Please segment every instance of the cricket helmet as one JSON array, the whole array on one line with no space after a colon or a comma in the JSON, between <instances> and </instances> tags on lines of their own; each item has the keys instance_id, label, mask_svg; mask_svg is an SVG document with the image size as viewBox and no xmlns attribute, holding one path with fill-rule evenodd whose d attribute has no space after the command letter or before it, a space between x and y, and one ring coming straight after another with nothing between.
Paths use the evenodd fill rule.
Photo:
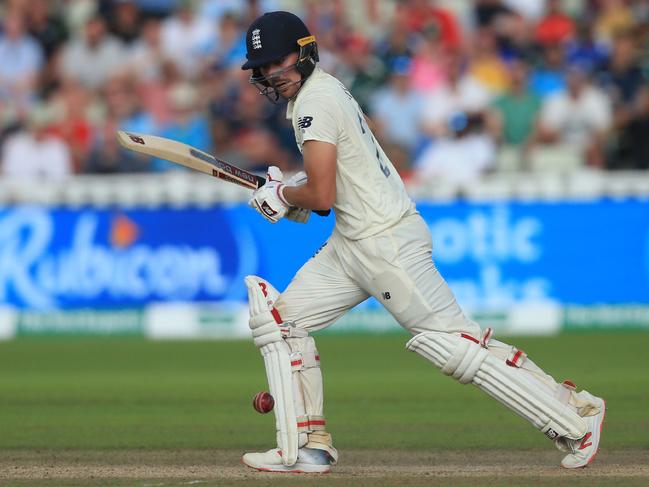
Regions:
<instances>
[{"instance_id":1,"label":"cricket helmet","mask_svg":"<svg viewBox=\"0 0 649 487\"><path fill-rule=\"evenodd\" d=\"M294 14L283 11L275 11L264 14L256 19L249 27L246 36L247 61L241 66L243 70L252 70L250 82L259 86L261 93L267 96L271 101L277 101L279 95L274 89L272 76L267 77L263 75L260 68L265 65L280 61L286 56L294 52L299 53L297 63L286 70L295 68L301 75L302 82L311 75L319 58L315 38L310 32L302 20ZM269 95L275 95L274 100Z\"/></svg>"}]
</instances>

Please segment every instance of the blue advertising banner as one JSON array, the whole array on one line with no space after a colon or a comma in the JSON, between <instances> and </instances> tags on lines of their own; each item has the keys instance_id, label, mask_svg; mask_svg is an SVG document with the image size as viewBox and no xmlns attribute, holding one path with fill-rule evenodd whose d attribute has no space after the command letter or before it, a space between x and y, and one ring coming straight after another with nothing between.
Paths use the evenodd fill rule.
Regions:
<instances>
[{"instance_id":1,"label":"blue advertising banner","mask_svg":"<svg viewBox=\"0 0 649 487\"><path fill-rule=\"evenodd\" d=\"M285 221L271 226L243 204L208 208L111 210L22 207L0 209L0 303L25 310L138 308L153 302L193 302L246 301L243 277L253 273L264 277L282 290L305 261L323 244L335 224L333 218L312 217L307 226ZM584 203L519 203L477 204L465 203L439 204L419 203L419 210L432 230L436 263L463 305L473 309L501 309L515 303L548 301L579 305L649 303L649 201L602 201Z\"/></svg>"},{"instance_id":2,"label":"blue advertising banner","mask_svg":"<svg viewBox=\"0 0 649 487\"><path fill-rule=\"evenodd\" d=\"M649 202L633 200L621 201L603 200L589 203L570 202L534 204L516 203L477 205L460 203L444 206L419 204L420 211L430 225L434 244L433 256L438 266L460 300L466 305L484 308L505 306L515 302L534 300L552 300L564 304L594 304L649 303Z\"/></svg>"}]
</instances>

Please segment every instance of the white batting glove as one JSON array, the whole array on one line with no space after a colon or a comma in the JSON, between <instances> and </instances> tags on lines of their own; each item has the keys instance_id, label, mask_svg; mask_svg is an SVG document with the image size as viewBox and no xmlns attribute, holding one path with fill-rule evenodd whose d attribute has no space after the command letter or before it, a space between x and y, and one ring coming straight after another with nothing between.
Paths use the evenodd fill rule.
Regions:
<instances>
[{"instance_id":1,"label":"white batting glove","mask_svg":"<svg viewBox=\"0 0 649 487\"><path fill-rule=\"evenodd\" d=\"M281 181L283 176L281 170L275 166L269 166L267 174L267 182L260 188L254 191L248 205L254 208L265 218L272 223L276 223L288 213L290 206L283 196L282 192L285 185Z\"/></svg>"}]
</instances>

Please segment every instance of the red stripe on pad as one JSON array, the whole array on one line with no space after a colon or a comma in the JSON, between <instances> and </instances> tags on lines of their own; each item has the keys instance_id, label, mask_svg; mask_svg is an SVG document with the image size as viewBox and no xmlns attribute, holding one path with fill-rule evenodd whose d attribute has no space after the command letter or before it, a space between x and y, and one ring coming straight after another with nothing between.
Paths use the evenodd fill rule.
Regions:
<instances>
[{"instance_id":1,"label":"red stripe on pad","mask_svg":"<svg viewBox=\"0 0 649 487\"><path fill-rule=\"evenodd\" d=\"M297 425L298 428L303 427L307 427L312 425L319 426L325 426L326 422L325 420L309 420L311 421L298 422Z\"/></svg>"},{"instance_id":2,"label":"red stripe on pad","mask_svg":"<svg viewBox=\"0 0 649 487\"><path fill-rule=\"evenodd\" d=\"M296 361L291 361L291 366L295 366L300 365L302 364L302 360L294 360Z\"/></svg>"},{"instance_id":3,"label":"red stripe on pad","mask_svg":"<svg viewBox=\"0 0 649 487\"><path fill-rule=\"evenodd\" d=\"M480 344L479 340L478 340L470 335L464 333L460 333L461 337L472 341L478 344Z\"/></svg>"},{"instance_id":4,"label":"red stripe on pad","mask_svg":"<svg viewBox=\"0 0 649 487\"><path fill-rule=\"evenodd\" d=\"M283 322L279 313L275 308L271 308L271 313L277 324L282 324L282 322Z\"/></svg>"},{"instance_id":5,"label":"red stripe on pad","mask_svg":"<svg viewBox=\"0 0 649 487\"><path fill-rule=\"evenodd\" d=\"M513 367L520 367L517 363L520 358L523 354L523 350L518 350L515 354L512 360L506 360L506 364Z\"/></svg>"}]
</instances>

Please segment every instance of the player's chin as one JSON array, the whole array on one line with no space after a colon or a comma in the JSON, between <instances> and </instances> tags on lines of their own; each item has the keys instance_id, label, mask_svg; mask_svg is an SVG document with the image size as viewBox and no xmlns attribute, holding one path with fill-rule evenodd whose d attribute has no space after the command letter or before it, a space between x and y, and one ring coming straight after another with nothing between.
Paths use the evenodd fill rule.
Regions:
<instances>
[{"instance_id":1,"label":"player's chin","mask_svg":"<svg viewBox=\"0 0 649 487\"><path fill-rule=\"evenodd\" d=\"M287 85L277 89L277 93L285 100L289 100L295 96L298 90L294 85Z\"/></svg>"}]
</instances>

